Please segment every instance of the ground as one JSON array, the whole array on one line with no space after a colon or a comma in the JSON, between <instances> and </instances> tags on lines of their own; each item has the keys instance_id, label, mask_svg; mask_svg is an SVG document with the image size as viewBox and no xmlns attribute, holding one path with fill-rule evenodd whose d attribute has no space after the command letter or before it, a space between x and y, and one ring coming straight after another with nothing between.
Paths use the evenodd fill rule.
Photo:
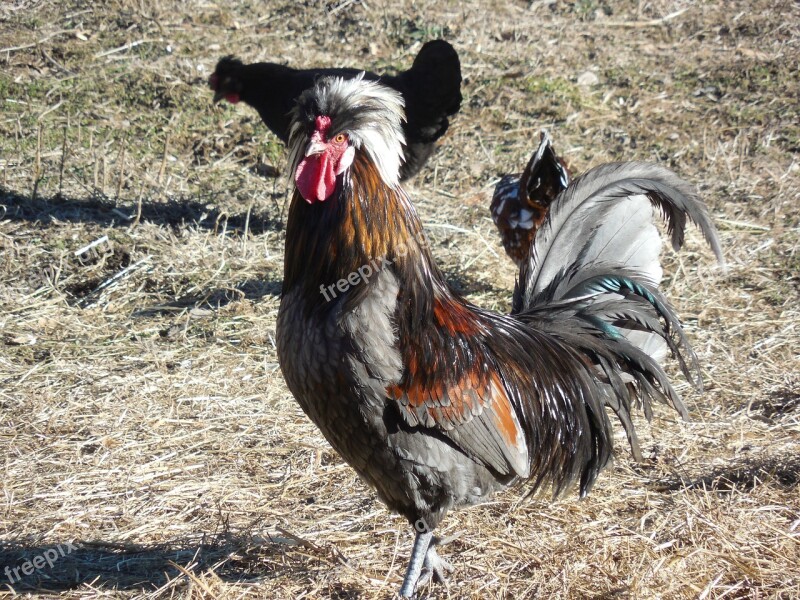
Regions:
<instances>
[{"instance_id":1,"label":"ground","mask_svg":"<svg viewBox=\"0 0 800 600\"><path fill-rule=\"evenodd\" d=\"M786 0L450 2L415 1L265 2L10 0L0 6L0 518L0 596L17 592L78 597L391 598L399 584L413 537L408 525L387 510L330 448L289 395L278 368L274 339L282 270L287 194L285 151L247 106L213 105L205 81L223 54L300 66L331 65L393 70L408 67L423 41L440 36L452 41L462 60L464 103L435 157L408 187L434 243L433 252L453 285L481 307L507 310L516 270L502 250L488 213L489 195L500 174L521 170L545 127L575 173L610 160L652 160L671 167L698 187L719 228L729 269L722 271L694 229L681 253L665 252L665 289L677 307L705 372L705 391L697 393L670 368L691 414L688 423L661 407L650 424L639 422L645 461L634 462L620 438L615 458L588 498L524 499L519 491L500 495L490 504L451 514L441 532L461 536L442 551L456 566L449 585L424 588L434 598L800 598L800 105L800 4Z\"/></svg>"}]
</instances>

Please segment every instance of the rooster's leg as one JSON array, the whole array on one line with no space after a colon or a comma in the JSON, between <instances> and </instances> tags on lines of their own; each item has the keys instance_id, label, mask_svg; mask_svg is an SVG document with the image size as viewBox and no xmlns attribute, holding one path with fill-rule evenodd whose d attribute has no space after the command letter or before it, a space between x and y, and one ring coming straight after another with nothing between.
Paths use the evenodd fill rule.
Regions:
<instances>
[{"instance_id":1,"label":"rooster's leg","mask_svg":"<svg viewBox=\"0 0 800 600\"><path fill-rule=\"evenodd\" d=\"M437 545L448 543L454 538L448 538L444 540L433 536L431 532L417 532L416 537L409 564L400 594L404 598L410 598L418 587L426 584L432 577L434 581L446 584L446 574L451 572L455 569L449 562L439 556L436 550Z\"/></svg>"},{"instance_id":2,"label":"rooster's leg","mask_svg":"<svg viewBox=\"0 0 800 600\"><path fill-rule=\"evenodd\" d=\"M400 592L400 596L404 598L410 598L413 594L415 590L423 568L425 564L428 551L433 535L432 531L417 531L410 559L403 583Z\"/></svg>"}]
</instances>

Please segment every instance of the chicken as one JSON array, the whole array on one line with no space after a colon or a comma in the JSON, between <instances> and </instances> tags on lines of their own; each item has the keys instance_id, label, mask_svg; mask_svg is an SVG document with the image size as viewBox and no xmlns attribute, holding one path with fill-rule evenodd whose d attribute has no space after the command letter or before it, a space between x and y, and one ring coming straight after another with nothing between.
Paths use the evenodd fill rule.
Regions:
<instances>
[{"instance_id":1,"label":"chicken","mask_svg":"<svg viewBox=\"0 0 800 600\"><path fill-rule=\"evenodd\" d=\"M476 307L451 290L432 257L419 217L399 182L403 142L401 95L365 78L325 77L299 97L289 136L290 164L296 186L288 215L283 286L277 324L277 347L280 365L289 390L336 451L373 488L388 508L406 518L417 533L400 594L406 598L431 576L443 577L449 565L439 557L433 532L450 510L479 503L498 490L522 484L531 492L548 489L559 495L576 482L584 495L612 455L613 429L605 408L609 406L623 424L635 456L639 450L630 416L632 405L642 405L649 418L654 400L665 402L684 416L687 412L658 362L669 348L689 380L699 385L699 367L672 306L658 289L660 236L653 222L654 211L664 215L674 248L682 246L687 216L698 225L721 261L719 241L705 206L688 184L664 167L638 162L603 165L574 180L554 201L520 271L511 315L498 314Z\"/></svg>"},{"instance_id":2,"label":"chicken","mask_svg":"<svg viewBox=\"0 0 800 600\"><path fill-rule=\"evenodd\" d=\"M544 221L550 204L570 183L570 174L566 164L554 151L549 135L542 131L540 145L521 174L503 176L496 186L492 198L490 209L493 220L499 231L506 252L519 267L527 259L531 244L538 229Z\"/></svg>"},{"instance_id":3,"label":"chicken","mask_svg":"<svg viewBox=\"0 0 800 600\"><path fill-rule=\"evenodd\" d=\"M459 111L462 98L460 89L462 77L459 58L454 48L445 40L433 40L424 44L410 69L393 76L365 72L365 79L378 80L399 92L404 97L407 120L403 127L407 146L404 151L404 161L400 173L401 181L415 176L432 154L436 141L444 135L449 125L449 119ZM349 68L322 68L300 70L273 63L244 64L233 56L220 59L208 83L215 92L214 101L224 99L234 104L242 101L256 109L267 127L285 143L288 137L291 111L299 95L322 76L336 75L347 78L355 77L363 71Z\"/></svg>"}]
</instances>

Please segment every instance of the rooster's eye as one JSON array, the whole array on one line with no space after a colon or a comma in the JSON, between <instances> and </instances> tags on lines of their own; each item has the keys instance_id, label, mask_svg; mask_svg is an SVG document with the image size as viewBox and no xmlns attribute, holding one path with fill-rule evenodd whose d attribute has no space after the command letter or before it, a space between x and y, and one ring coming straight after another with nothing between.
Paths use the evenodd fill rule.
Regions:
<instances>
[{"instance_id":1,"label":"rooster's eye","mask_svg":"<svg viewBox=\"0 0 800 600\"><path fill-rule=\"evenodd\" d=\"M342 133L340 133L335 136L333 141L336 143L343 143L347 138L346 134Z\"/></svg>"}]
</instances>

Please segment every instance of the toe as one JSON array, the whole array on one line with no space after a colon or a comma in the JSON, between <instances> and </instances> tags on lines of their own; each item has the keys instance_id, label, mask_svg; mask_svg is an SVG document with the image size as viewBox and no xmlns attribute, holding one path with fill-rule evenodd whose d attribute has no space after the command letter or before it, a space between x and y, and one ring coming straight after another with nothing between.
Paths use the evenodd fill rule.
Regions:
<instances>
[{"instance_id":1,"label":"toe","mask_svg":"<svg viewBox=\"0 0 800 600\"><path fill-rule=\"evenodd\" d=\"M428 580L432 577L436 581L447 585L447 574L454 572L454 567L451 563L440 557L432 545L426 554L424 565L425 572L429 573Z\"/></svg>"}]
</instances>

